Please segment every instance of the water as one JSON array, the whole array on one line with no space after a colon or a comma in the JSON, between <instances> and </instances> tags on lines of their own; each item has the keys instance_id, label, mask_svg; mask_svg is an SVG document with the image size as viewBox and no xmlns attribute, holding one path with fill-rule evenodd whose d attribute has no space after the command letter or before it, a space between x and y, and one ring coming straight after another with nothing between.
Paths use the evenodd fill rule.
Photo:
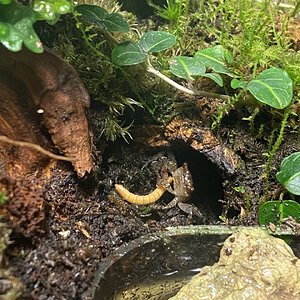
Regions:
<instances>
[{"instance_id":1,"label":"water","mask_svg":"<svg viewBox=\"0 0 300 300\"><path fill-rule=\"evenodd\" d=\"M149 280L142 282L138 285L134 285L130 286L124 290L117 292L113 299L114 300L167 300L176 294L181 287L190 279L186 277L182 278L178 277L176 278L168 278L157 280L158 279L153 280Z\"/></svg>"},{"instance_id":2,"label":"water","mask_svg":"<svg viewBox=\"0 0 300 300\"><path fill-rule=\"evenodd\" d=\"M94 300L166 300L175 295L178 290L193 276L198 273L203 266L208 265L212 265L218 261L220 250L224 241L228 236L227 230L234 230L226 227L219 229L219 233L214 232L207 234L205 227L201 227L197 230L195 226L186 234L182 228L178 235L163 232L158 235L147 237L143 237L119 248L117 252L109 259L104 262L99 270L98 278L95 281L95 289L91 291ZM293 237L292 247L296 255L300 258L300 238Z\"/></svg>"}]
</instances>

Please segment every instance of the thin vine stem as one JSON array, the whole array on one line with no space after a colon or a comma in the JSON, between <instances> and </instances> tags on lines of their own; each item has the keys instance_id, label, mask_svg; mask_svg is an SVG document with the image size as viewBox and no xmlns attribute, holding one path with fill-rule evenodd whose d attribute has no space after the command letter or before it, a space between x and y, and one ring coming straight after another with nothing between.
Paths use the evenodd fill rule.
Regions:
<instances>
[{"instance_id":1,"label":"thin vine stem","mask_svg":"<svg viewBox=\"0 0 300 300\"><path fill-rule=\"evenodd\" d=\"M210 97L217 98L228 101L230 98L230 96L214 93L207 92L203 91L195 91L185 87L172 80L172 79L168 77L152 67L151 64L148 63L147 67L147 71L152 74L160 78L166 82L180 91L188 94L197 96L206 97Z\"/></svg>"},{"instance_id":2,"label":"thin vine stem","mask_svg":"<svg viewBox=\"0 0 300 300\"><path fill-rule=\"evenodd\" d=\"M59 155L57 155L45 149L39 145L29 142L14 140L10 139L6 136L0 135L0 142L7 143L15 146L24 147L30 148L35 150L49 157L57 160L70 161L70 162L74 160L74 159L67 157Z\"/></svg>"}]
</instances>

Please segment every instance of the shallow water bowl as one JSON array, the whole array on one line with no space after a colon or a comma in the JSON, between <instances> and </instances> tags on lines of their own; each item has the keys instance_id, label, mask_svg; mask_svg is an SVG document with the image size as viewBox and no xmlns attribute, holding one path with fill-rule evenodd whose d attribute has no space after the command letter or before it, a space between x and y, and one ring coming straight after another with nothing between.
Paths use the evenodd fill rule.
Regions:
<instances>
[{"instance_id":1,"label":"shallow water bowl","mask_svg":"<svg viewBox=\"0 0 300 300\"><path fill-rule=\"evenodd\" d=\"M194 275L199 272L200 268L206 265L211 265L218 261L220 250L225 239L231 234L243 227L209 226L188 226L186 227L167 228L166 231L148 235L140 238L120 247L108 258L102 262L94 283L94 288L88 292L85 299L102 300L116 300L120 299L127 300L164 300L168 299L172 296ZM279 231L273 235L285 237L289 239L289 243L296 255L300 258L300 236L293 235L292 231Z\"/></svg>"}]
</instances>

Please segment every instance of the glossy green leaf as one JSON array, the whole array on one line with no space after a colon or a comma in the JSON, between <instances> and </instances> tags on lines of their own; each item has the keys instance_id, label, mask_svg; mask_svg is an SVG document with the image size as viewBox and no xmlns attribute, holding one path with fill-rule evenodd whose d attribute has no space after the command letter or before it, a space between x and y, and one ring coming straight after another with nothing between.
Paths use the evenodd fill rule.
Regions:
<instances>
[{"instance_id":1,"label":"glossy green leaf","mask_svg":"<svg viewBox=\"0 0 300 300\"><path fill-rule=\"evenodd\" d=\"M235 78L233 79L232 79L231 83L231 87L234 89L241 88L245 89L248 83L247 81L241 81Z\"/></svg>"},{"instance_id":2,"label":"glossy green leaf","mask_svg":"<svg viewBox=\"0 0 300 300\"><path fill-rule=\"evenodd\" d=\"M149 31L142 36L139 42L139 44L145 52L158 52L164 50L173 46L176 42L176 37L172 34L167 32L159 31Z\"/></svg>"},{"instance_id":3,"label":"glossy green leaf","mask_svg":"<svg viewBox=\"0 0 300 300\"><path fill-rule=\"evenodd\" d=\"M8 49L15 52L21 50L23 44L30 50L37 53L43 52L43 48L38 36L35 32L33 25L37 20L41 20L56 21L60 14L64 14L72 11L72 1L64 0L55 0L49 1L35 0L33 3L33 7L20 4L16 1L0 0L1 9L0 10L0 42Z\"/></svg>"},{"instance_id":4,"label":"glossy green leaf","mask_svg":"<svg viewBox=\"0 0 300 300\"><path fill-rule=\"evenodd\" d=\"M30 50L36 53L40 53L43 52L43 46L33 28L32 23L29 19L25 18L23 18L18 22L14 24L14 28L19 35L21 32L24 45Z\"/></svg>"},{"instance_id":5,"label":"glossy green leaf","mask_svg":"<svg viewBox=\"0 0 300 300\"><path fill-rule=\"evenodd\" d=\"M38 53L42 53L43 49L42 45L38 37L33 28L34 21L35 23L38 17L36 13L29 7L14 2L10 4L1 7L0 16L0 42L8 49L15 52L21 50L23 42L26 47L32 51Z\"/></svg>"},{"instance_id":6,"label":"glossy green leaf","mask_svg":"<svg viewBox=\"0 0 300 300\"><path fill-rule=\"evenodd\" d=\"M187 80L189 80L193 79L193 76L200 76L204 74L205 72L205 67L203 63L202 63L200 59L193 57L181 56L177 56L179 57L176 57L170 61L170 71L175 75L178 77L183 78Z\"/></svg>"},{"instance_id":7,"label":"glossy green leaf","mask_svg":"<svg viewBox=\"0 0 300 300\"><path fill-rule=\"evenodd\" d=\"M101 7L93 5L83 4L84 5L79 5L76 7L76 11L77 11L89 22L98 26L99 26L108 31L115 32L128 32L130 28L127 22L123 17L123 16L117 13L115 13L109 14L106 10Z\"/></svg>"},{"instance_id":8,"label":"glossy green leaf","mask_svg":"<svg viewBox=\"0 0 300 300\"><path fill-rule=\"evenodd\" d=\"M42 20L57 20L59 16L59 15L68 13L72 12L73 8L73 6L72 1L66 0L54 0L50 1L44 0L35 0L33 3L33 10L39 14L39 19Z\"/></svg>"},{"instance_id":9,"label":"glossy green leaf","mask_svg":"<svg viewBox=\"0 0 300 300\"><path fill-rule=\"evenodd\" d=\"M6 24L6 35L1 38L0 36L0 41L5 47L11 51L16 52L22 49L22 47L23 39L21 35L12 25L8 24Z\"/></svg>"},{"instance_id":10,"label":"glossy green leaf","mask_svg":"<svg viewBox=\"0 0 300 300\"><path fill-rule=\"evenodd\" d=\"M286 107L291 103L293 95L293 90L292 81L288 75L286 71L282 70L283 69L273 67L262 72L254 79L249 82L246 87L250 92L257 100L270 106L278 109L282 109Z\"/></svg>"},{"instance_id":11,"label":"glossy green leaf","mask_svg":"<svg viewBox=\"0 0 300 300\"><path fill-rule=\"evenodd\" d=\"M102 26L102 28L104 24L104 20L108 17L109 13L103 8L98 6L85 4L80 5L76 6L75 10L81 14L84 18L84 19L93 24Z\"/></svg>"},{"instance_id":12,"label":"glossy green leaf","mask_svg":"<svg viewBox=\"0 0 300 300\"><path fill-rule=\"evenodd\" d=\"M300 152L296 152L287 157L282 161L279 172L276 175L277 180L291 193L296 195L300 195Z\"/></svg>"},{"instance_id":13,"label":"glossy green leaf","mask_svg":"<svg viewBox=\"0 0 300 300\"><path fill-rule=\"evenodd\" d=\"M230 76L234 76L234 74L228 69L227 64L228 60L232 61L232 55L230 55L229 51L225 51L223 47L219 45L217 46L216 46L197 51L194 57L201 58L206 67L207 67L215 71L213 72L226 74Z\"/></svg>"},{"instance_id":14,"label":"glossy green leaf","mask_svg":"<svg viewBox=\"0 0 300 300\"><path fill-rule=\"evenodd\" d=\"M112 13L105 19L104 24L106 28L104 28L108 31L113 32L127 32L130 30L129 26L127 22L123 17L122 15L116 13Z\"/></svg>"},{"instance_id":15,"label":"glossy green leaf","mask_svg":"<svg viewBox=\"0 0 300 300\"><path fill-rule=\"evenodd\" d=\"M201 76L209 78L211 79L217 84L222 87L223 85L223 80L220 74L214 73L206 73Z\"/></svg>"},{"instance_id":16,"label":"glossy green leaf","mask_svg":"<svg viewBox=\"0 0 300 300\"><path fill-rule=\"evenodd\" d=\"M117 65L122 66L133 65L138 64L144 62L147 58L147 54L138 44L131 42L125 42L118 45L113 49L112 54L112 61Z\"/></svg>"},{"instance_id":17,"label":"glossy green leaf","mask_svg":"<svg viewBox=\"0 0 300 300\"><path fill-rule=\"evenodd\" d=\"M267 225L270 223L277 224L281 224L283 219L290 217L293 217L298 223L300 220L300 205L298 202L291 200L284 200L282 201L269 201L264 203L259 209L258 214L259 224L262 225Z\"/></svg>"}]
</instances>

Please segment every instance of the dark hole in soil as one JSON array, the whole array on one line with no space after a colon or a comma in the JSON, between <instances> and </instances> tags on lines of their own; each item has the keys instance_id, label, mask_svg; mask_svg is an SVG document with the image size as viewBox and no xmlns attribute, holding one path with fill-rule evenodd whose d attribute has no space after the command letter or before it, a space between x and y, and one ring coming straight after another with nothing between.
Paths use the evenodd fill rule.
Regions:
<instances>
[{"instance_id":1,"label":"dark hole in soil","mask_svg":"<svg viewBox=\"0 0 300 300\"><path fill-rule=\"evenodd\" d=\"M217 166L207 159L204 155L193 149L189 147L182 145L176 145L172 150L176 157L179 167L186 161L192 174L195 191L193 192L192 197L190 201L200 208L205 209L209 211L213 214L218 217L222 212L222 203L218 200L224 199L224 196L222 184L222 178L221 173Z\"/></svg>"},{"instance_id":2,"label":"dark hole in soil","mask_svg":"<svg viewBox=\"0 0 300 300\"><path fill-rule=\"evenodd\" d=\"M241 212L240 210L235 209L231 207L227 212L226 215L229 219L232 219L239 216Z\"/></svg>"}]
</instances>

